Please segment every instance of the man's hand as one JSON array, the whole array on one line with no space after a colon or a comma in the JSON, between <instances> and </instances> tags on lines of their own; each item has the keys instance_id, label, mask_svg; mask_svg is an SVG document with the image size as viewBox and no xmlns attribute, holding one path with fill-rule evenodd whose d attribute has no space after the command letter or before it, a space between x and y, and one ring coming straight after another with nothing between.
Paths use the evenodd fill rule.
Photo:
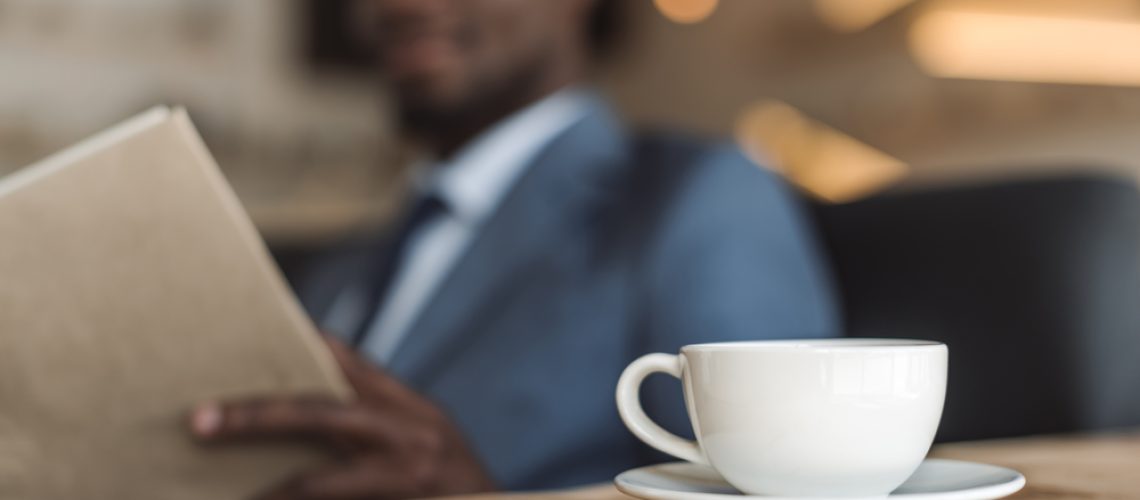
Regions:
<instances>
[{"instance_id":1,"label":"man's hand","mask_svg":"<svg viewBox=\"0 0 1140 500\"><path fill-rule=\"evenodd\" d=\"M325 398L265 399L203 404L191 415L191 429L195 436L207 443L239 442L254 439L316 441L336 452L341 459L325 466L302 472L259 496L264 499L379 499L421 497L490 491L494 485L457 430L437 407L357 356L338 342L329 340L332 351L358 395L356 402L344 403Z\"/></svg>"}]
</instances>

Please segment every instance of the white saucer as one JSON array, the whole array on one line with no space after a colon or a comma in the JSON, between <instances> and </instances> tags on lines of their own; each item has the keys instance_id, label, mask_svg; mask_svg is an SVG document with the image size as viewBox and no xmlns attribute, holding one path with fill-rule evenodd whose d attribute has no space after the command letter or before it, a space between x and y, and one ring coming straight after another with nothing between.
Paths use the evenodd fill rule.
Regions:
<instances>
[{"instance_id":1,"label":"white saucer","mask_svg":"<svg viewBox=\"0 0 1140 500\"><path fill-rule=\"evenodd\" d=\"M1025 486L1025 477L1012 469L984 464L954 460L926 459L911 477L886 498L913 500L991 500L1011 495ZM774 497L744 495L727 483L709 467L683 462L677 462L644 467L624 472L615 478L616 487L627 495L647 500L720 500L743 499L772 500L805 500ZM838 500L865 500L860 498L846 497Z\"/></svg>"}]
</instances>

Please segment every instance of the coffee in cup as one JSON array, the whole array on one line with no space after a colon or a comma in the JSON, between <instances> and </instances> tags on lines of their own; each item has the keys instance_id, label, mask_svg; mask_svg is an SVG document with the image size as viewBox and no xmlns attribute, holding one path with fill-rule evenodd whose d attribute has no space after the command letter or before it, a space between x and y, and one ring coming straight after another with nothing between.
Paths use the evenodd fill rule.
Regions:
<instances>
[{"instance_id":1,"label":"coffee in cup","mask_svg":"<svg viewBox=\"0 0 1140 500\"><path fill-rule=\"evenodd\" d=\"M623 421L637 437L660 451L687 461L711 466L731 484L746 494L805 497L883 496L900 486L920 465L932 443L941 416L947 377L947 347L938 342L886 339L835 339L716 343L685 346L679 355L649 354L633 362L622 374L616 393L617 405ZM692 442L667 432L648 418L640 404L638 390L645 377L659 371L681 379L686 406L697 440Z\"/></svg>"}]
</instances>

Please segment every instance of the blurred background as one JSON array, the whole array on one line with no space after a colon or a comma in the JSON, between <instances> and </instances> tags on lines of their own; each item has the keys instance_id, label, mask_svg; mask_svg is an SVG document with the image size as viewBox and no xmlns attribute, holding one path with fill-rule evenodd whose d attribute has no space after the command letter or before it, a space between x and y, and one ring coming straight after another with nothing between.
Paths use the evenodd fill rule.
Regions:
<instances>
[{"instance_id":1,"label":"blurred background","mask_svg":"<svg viewBox=\"0 0 1140 500\"><path fill-rule=\"evenodd\" d=\"M880 192L1011 178L1105 171L1136 180L1140 172L1140 3L1134 0L626 0L618 50L598 72L598 79L630 121L734 138L752 155L824 201L851 202ZM271 245L302 245L326 241L351 226L382 221L401 191L400 170L409 157L385 121L385 101L367 55L350 36L351 19L346 0L0 0L0 174L12 171L156 103L185 104Z\"/></svg>"},{"instance_id":2,"label":"blurred background","mask_svg":"<svg viewBox=\"0 0 1140 500\"><path fill-rule=\"evenodd\" d=\"M1140 425L1140 227L1140 0L614 0L621 3L614 49L597 70L596 80L629 122L642 126L675 128L736 141L757 163L780 172L815 200L808 205L842 300L845 333L850 336L929 338L952 346L951 385L939 438L957 440ZM367 49L354 36L351 0L0 0L0 174L10 172L156 104L185 105L285 270L351 229L384 224L405 193L405 167L415 155L388 123L389 106Z\"/></svg>"}]
</instances>

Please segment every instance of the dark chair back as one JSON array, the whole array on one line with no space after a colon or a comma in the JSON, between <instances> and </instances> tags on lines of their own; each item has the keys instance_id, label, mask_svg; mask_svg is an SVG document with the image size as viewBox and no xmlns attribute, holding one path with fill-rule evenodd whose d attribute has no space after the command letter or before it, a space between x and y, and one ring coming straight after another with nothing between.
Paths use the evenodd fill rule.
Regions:
<instances>
[{"instance_id":1,"label":"dark chair back","mask_svg":"<svg viewBox=\"0 0 1140 500\"><path fill-rule=\"evenodd\" d=\"M887 195L851 204L814 207L843 298L848 335L859 337L935 338L948 344L951 358L948 394L939 440L961 440L1076 431L1140 424L1140 197L1134 183L1100 178L1067 178Z\"/></svg>"}]
</instances>

